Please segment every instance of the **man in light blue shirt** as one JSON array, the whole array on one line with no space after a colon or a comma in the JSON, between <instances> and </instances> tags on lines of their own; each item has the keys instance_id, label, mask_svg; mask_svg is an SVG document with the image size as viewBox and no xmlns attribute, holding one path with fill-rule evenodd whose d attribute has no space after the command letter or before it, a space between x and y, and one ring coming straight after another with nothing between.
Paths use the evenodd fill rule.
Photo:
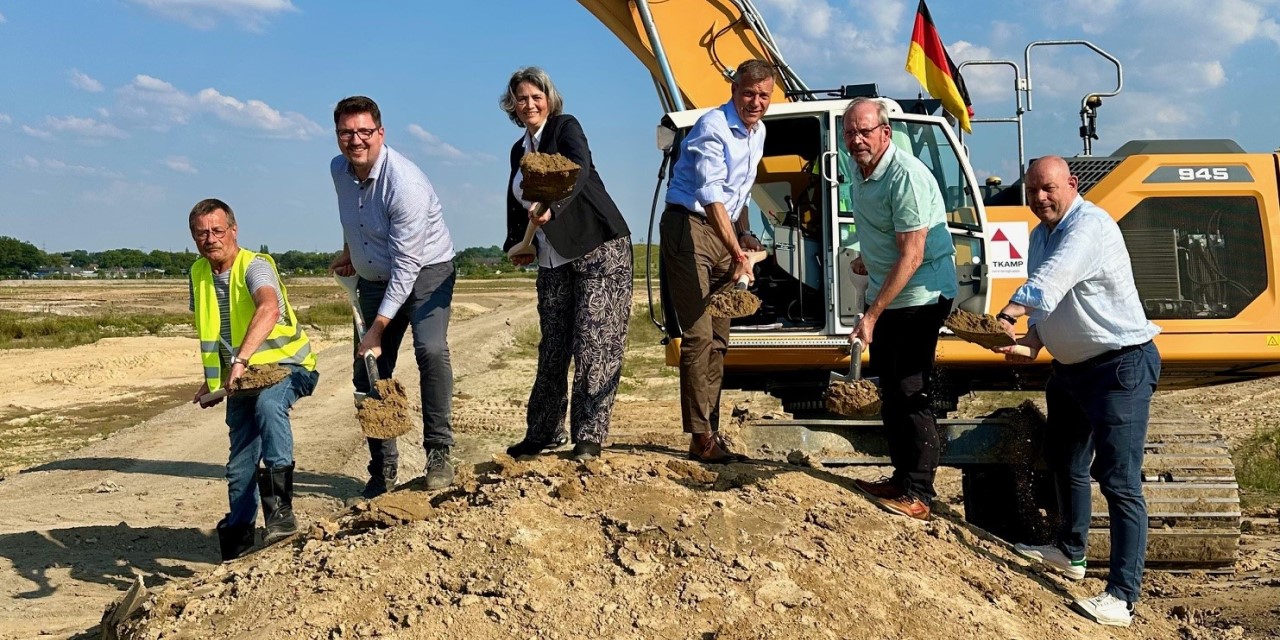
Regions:
<instances>
[{"instance_id":1,"label":"man in light blue shirt","mask_svg":"<svg viewBox=\"0 0 1280 640\"><path fill-rule=\"evenodd\" d=\"M362 95L342 99L333 111L340 155L332 159L331 167L344 239L343 251L331 267L339 276L359 275L357 286L360 310L368 330L356 347L353 381L357 391L368 393L368 378L364 371L363 356L367 351L376 354L380 378L389 378L394 371L399 347L406 331L412 329L415 359L419 370L426 461L426 487L431 491L451 484L454 474L448 457L453 441L450 420L453 381L447 333L455 277L451 236L442 216L442 207L429 181L416 165L384 144L384 131L377 103ZM368 468L371 476L361 496L371 499L395 486L399 456L395 439L368 438L371 460Z\"/></svg>"},{"instance_id":2,"label":"man in light blue shirt","mask_svg":"<svg viewBox=\"0 0 1280 640\"><path fill-rule=\"evenodd\" d=\"M871 348L871 364L880 378L883 420L894 470L892 477L876 482L854 481L886 511L918 519L927 519L936 493L933 483L941 451L932 404L931 377L939 332L957 294L954 248L946 224L946 212L937 180L919 159L894 147L886 105L878 100L856 97L846 109L842 122L844 141L859 169L852 176L852 201L861 253L851 266L854 273L869 276L868 306L849 339Z\"/></svg>"},{"instance_id":3,"label":"man in light blue shirt","mask_svg":"<svg viewBox=\"0 0 1280 640\"><path fill-rule=\"evenodd\" d=\"M1111 534L1109 574L1105 592L1095 597L1076 601L1076 608L1100 624L1127 627L1131 623L1133 606L1138 599L1146 549L1147 521L1141 474L1150 403L1160 374L1161 360L1152 340L1161 330L1147 319L1133 279L1130 259L1119 227L1106 211L1082 199L1077 190L1078 181L1062 158L1050 156L1034 161L1024 179L1028 204L1041 222L1031 234L1028 261L1029 277L997 316L1011 335L1016 318L1028 315L1029 331L1016 342L1031 349L1030 357L1015 355L1012 347L998 348L1010 361L1030 361L1045 347L1055 359L1047 390L1048 423L1045 434L1045 456L1055 476L1062 524L1052 545L1016 545L1017 552L1047 564L1077 581L1085 576L1085 553L1091 514L1090 469L1108 503Z\"/></svg>"},{"instance_id":4,"label":"man in light blue shirt","mask_svg":"<svg viewBox=\"0 0 1280 640\"><path fill-rule=\"evenodd\" d=\"M729 319L711 317L705 310L710 295L742 277L754 280L734 224L747 203L762 155L766 128L761 120L770 103L774 87L774 71L766 61L748 60L736 68L731 101L702 115L685 137L666 192L667 207L660 222L663 280L681 332L680 355L681 403L684 432L691 434L690 459L718 463L742 459L729 451L718 431L723 361L728 348Z\"/></svg>"}]
</instances>

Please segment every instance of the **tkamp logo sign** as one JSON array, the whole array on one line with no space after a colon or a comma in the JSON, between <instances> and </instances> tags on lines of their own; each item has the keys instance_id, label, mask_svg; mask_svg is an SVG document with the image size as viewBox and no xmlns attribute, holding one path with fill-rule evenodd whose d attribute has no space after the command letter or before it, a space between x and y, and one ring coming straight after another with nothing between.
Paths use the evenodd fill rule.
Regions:
<instances>
[{"instance_id":1,"label":"tkamp logo sign","mask_svg":"<svg viewBox=\"0 0 1280 640\"><path fill-rule=\"evenodd\" d=\"M991 278L1027 278L1027 259L1029 244L1029 235L1028 224L1024 222L1011 222L1009 223L993 223L989 225L988 247L990 268L989 273Z\"/></svg>"}]
</instances>

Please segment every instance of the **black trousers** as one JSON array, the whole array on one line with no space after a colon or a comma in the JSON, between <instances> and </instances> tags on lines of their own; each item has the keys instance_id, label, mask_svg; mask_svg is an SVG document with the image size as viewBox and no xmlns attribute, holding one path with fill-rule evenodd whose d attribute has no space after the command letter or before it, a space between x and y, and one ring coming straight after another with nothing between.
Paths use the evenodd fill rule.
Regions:
<instances>
[{"instance_id":1,"label":"black trousers","mask_svg":"<svg viewBox=\"0 0 1280 640\"><path fill-rule=\"evenodd\" d=\"M934 479L940 453L940 443L933 411L930 383L939 332L951 308L952 300L940 297L936 303L885 310L876 322L870 347L871 362L880 378L882 399L882 417L888 442L894 482L909 494L927 504L935 498Z\"/></svg>"}]
</instances>

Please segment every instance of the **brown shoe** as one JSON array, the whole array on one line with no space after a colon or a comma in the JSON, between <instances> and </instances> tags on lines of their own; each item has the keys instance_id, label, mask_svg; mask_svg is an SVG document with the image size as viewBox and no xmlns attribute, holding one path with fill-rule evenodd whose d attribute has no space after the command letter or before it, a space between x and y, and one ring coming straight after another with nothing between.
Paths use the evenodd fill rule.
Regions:
<instances>
[{"instance_id":1,"label":"brown shoe","mask_svg":"<svg viewBox=\"0 0 1280 640\"><path fill-rule=\"evenodd\" d=\"M880 480L872 482L859 479L854 480L856 487L864 493L874 498L878 499L887 498L894 499L902 497L904 492L891 478L883 477Z\"/></svg>"},{"instance_id":2,"label":"brown shoe","mask_svg":"<svg viewBox=\"0 0 1280 640\"><path fill-rule=\"evenodd\" d=\"M721 464L745 461L746 456L731 452L723 438L716 432L711 433L693 434L689 452L689 458L696 461L714 464Z\"/></svg>"},{"instance_id":3,"label":"brown shoe","mask_svg":"<svg viewBox=\"0 0 1280 640\"><path fill-rule=\"evenodd\" d=\"M886 511L920 520L929 520L930 506L913 496L905 495L895 498L877 498L876 503Z\"/></svg>"}]
</instances>

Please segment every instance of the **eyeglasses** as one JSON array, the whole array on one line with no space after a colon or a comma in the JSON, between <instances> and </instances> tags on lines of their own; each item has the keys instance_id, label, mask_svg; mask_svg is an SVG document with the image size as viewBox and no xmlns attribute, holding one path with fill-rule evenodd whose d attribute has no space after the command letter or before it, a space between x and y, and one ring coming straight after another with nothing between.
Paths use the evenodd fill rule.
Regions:
<instances>
[{"instance_id":1,"label":"eyeglasses","mask_svg":"<svg viewBox=\"0 0 1280 640\"><path fill-rule=\"evenodd\" d=\"M844 132L845 137L855 139L859 137L864 139L868 139L879 130L887 125L880 124L873 127L864 129L858 128L846 129Z\"/></svg>"},{"instance_id":2,"label":"eyeglasses","mask_svg":"<svg viewBox=\"0 0 1280 640\"><path fill-rule=\"evenodd\" d=\"M364 128L360 129L341 129L336 131L338 139L344 141L349 141L358 135L360 139L366 141L370 139L379 129L373 128Z\"/></svg>"},{"instance_id":3,"label":"eyeglasses","mask_svg":"<svg viewBox=\"0 0 1280 640\"><path fill-rule=\"evenodd\" d=\"M209 238L220 239L224 237L230 228L213 228L211 229L193 231L193 236L198 240L202 241Z\"/></svg>"}]
</instances>

